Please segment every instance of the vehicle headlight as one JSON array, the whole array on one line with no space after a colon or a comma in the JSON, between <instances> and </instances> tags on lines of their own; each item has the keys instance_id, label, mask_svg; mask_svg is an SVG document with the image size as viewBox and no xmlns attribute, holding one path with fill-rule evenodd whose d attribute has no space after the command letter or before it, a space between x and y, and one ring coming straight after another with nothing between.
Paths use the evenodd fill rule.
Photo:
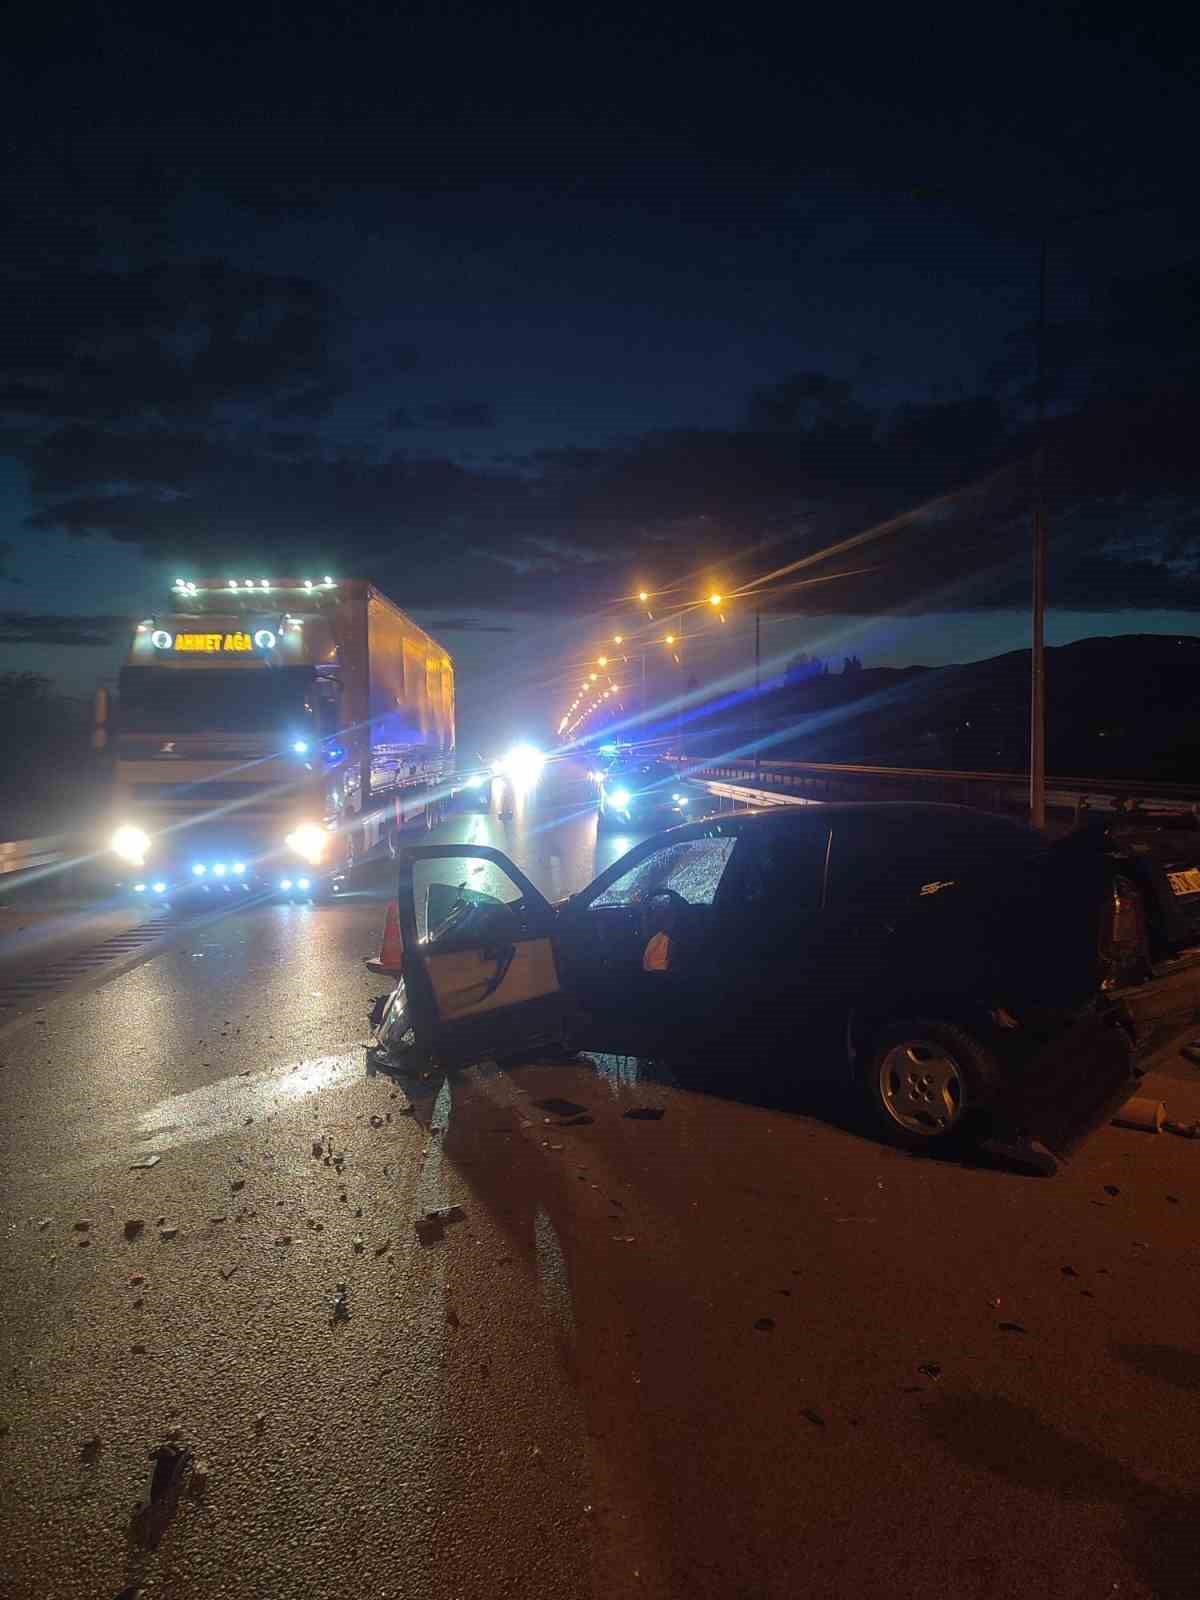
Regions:
<instances>
[{"instance_id":1,"label":"vehicle headlight","mask_svg":"<svg viewBox=\"0 0 1200 1600\"><path fill-rule=\"evenodd\" d=\"M632 794L624 787L614 790L610 800L617 810L625 810L629 808L633 798Z\"/></svg>"},{"instance_id":2,"label":"vehicle headlight","mask_svg":"<svg viewBox=\"0 0 1200 1600\"><path fill-rule=\"evenodd\" d=\"M138 827L130 825L123 825L116 830L110 842L110 847L114 853L129 863L139 866L143 864L151 845L151 840L148 834Z\"/></svg>"},{"instance_id":3,"label":"vehicle headlight","mask_svg":"<svg viewBox=\"0 0 1200 1600\"><path fill-rule=\"evenodd\" d=\"M544 754L532 746L523 744L513 748L505 759L504 768L509 778L520 787L532 787L540 777L545 761Z\"/></svg>"},{"instance_id":4,"label":"vehicle headlight","mask_svg":"<svg viewBox=\"0 0 1200 1600\"><path fill-rule=\"evenodd\" d=\"M317 824L312 822L302 824L286 837L286 846L312 864L317 864L322 860L328 846L329 834Z\"/></svg>"}]
</instances>

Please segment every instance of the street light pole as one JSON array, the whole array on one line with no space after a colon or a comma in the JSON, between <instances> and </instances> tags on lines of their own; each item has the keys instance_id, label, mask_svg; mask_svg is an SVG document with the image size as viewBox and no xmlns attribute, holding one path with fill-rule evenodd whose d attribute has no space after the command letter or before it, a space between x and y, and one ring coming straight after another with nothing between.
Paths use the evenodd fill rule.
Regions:
<instances>
[{"instance_id":1,"label":"street light pole","mask_svg":"<svg viewBox=\"0 0 1200 1600\"><path fill-rule=\"evenodd\" d=\"M1030 814L1032 825L1039 829L1045 826L1045 761L1046 733L1044 624L1045 618L1046 536L1045 490L1045 352L1047 257L1047 240L1043 237L1040 254L1036 373L1037 443L1034 492L1032 569L1032 641L1030 723Z\"/></svg>"},{"instance_id":2,"label":"street light pole","mask_svg":"<svg viewBox=\"0 0 1200 1600\"><path fill-rule=\"evenodd\" d=\"M756 602L755 613L755 646L754 700L753 717L754 745L754 764L756 776L759 770L761 741L761 707L760 702L761 680L761 604Z\"/></svg>"}]
</instances>

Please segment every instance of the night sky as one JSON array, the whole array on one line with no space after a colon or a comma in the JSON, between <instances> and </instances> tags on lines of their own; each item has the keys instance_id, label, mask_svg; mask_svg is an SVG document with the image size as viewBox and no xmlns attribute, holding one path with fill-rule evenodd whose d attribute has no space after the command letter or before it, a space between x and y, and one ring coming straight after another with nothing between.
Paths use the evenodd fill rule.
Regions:
<instances>
[{"instance_id":1,"label":"night sky","mask_svg":"<svg viewBox=\"0 0 1200 1600\"><path fill-rule=\"evenodd\" d=\"M1192 631L1200 602L1200 227L1194 167L1197 33L1164 7L1148 21L1127 7L684 8L359 6L17 8L6 35L4 239L0 255L0 669L37 668L78 693L116 670L126 617L156 609L174 575L367 575L442 637L459 660L464 742L555 724L594 642L634 619L619 599L641 584L683 599L795 568L770 587L769 655L859 653L869 665L970 659L1025 644L1039 242L1049 238L1047 364L1051 643L1098 632ZM695 660L714 680L747 659L748 598Z\"/></svg>"}]
</instances>

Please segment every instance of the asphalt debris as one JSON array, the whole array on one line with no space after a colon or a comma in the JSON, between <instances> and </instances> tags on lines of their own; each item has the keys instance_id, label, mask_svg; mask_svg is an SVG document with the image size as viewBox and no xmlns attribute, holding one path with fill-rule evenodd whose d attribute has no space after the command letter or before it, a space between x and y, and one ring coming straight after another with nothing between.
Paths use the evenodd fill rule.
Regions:
<instances>
[{"instance_id":1,"label":"asphalt debris","mask_svg":"<svg viewBox=\"0 0 1200 1600\"><path fill-rule=\"evenodd\" d=\"M154 1462L148 1504L139 1503L134 1509L130 1522L130 1532L135 1541L146 1550L157 1547L177 1506L180 1494L192 1465L192 1453L186 1446L169 1439L150 1452L150 1459ZM176 1435L179 1430L171 1429L171 1434Z\"/></svg>"},{"instance_id":2,"label":"asphalt debris","mask_svg":"<svg viewBox=\"0 0 1200 1600\"><path fill-rule=\"evenodd\" d=\"M917 1371L921 1374L928 1377L933 1381L937 1382L941 1378L943 1370L941 1364L934 1362L924 1362L917 1365Z\"/></svg>"},{"instance_id":3,"label":"asphalt debris","mask_svg":"<svg viewBox=\"0 0 1200 1600\"><path fill-rule=\"evenodd\" d=\"M231 1180L230 1186L232 1192L238 1192L244 1187L245 1179L240 1177Z\"/></svg>"},{"instance_id":4,"label":"asphalt debris","mask_svg":"<svg viewBox=\"0 0 1200 1600\"><path fill-rule=\"evenodd\" d=\"M1079 1275L1074 1266L1069 1265L1063 1265L1060 1269L1062 1276L1069 1278L1077 1278Z\"/></svg>"},{"instance_id":5,"label":"asphalt debris","mask_svg":"<svg viewBox=\"0 0 1200 1600\"><path fill-rule=\"evenodd\" d=\"M1118 1186L1111 1184L1107 1184L1103 1186L1105 1194L1114 1197L1118 1196L1121 1192Z\"/></svg>"},{"instance_id":6,"label":"asphalt debris","mask_svg":"<svg viewBox=\"0 0 1200 1600\"><path fill-rule=\"evenodd\" d=\"M226 1267L222 1267L218 1270L223 1280L228 1281L238 1269L238 1264L236 1263Z\"/></svg>"},{"instance_id":7,"label":"asphalt debris","mask_svg":"<svg viewBox=\"0 0 1200 1600\"><path fill-rule=\"evenodd\" d=\"M94 1434L81 1444L79 1459L82 1464L92 1466L98 1459L104 1445L99 1434Z\"/></svg>"},{"instance_id":8,"label":"asphalt debris","mask_svg":"<svg viewBox=\"0 0 1200 1600\"><path fill-rule=\"evenodd\" d=\"M809 1407L803 1407L800 1414L807 1420L815 1426L823 1427L827 1424L822 1414L813 1408Z\"/></svg>"},{"instance_id":9,"label":"asphalt debris","mask_svg":"<svg viewBox=\"0 0 1200 1600\"><path fill-rule=\"evenodd\" d=\"M357 1233L353 1236L352 1243L353 1249L355 1254L362 1254L364 1249L364 1239L362 1233Z\"/></svg>"},{"instance_id":10,"label":"asphalt debris","mask_svg":"<svg viewBox=\"0 0 1200 1600\"><path fill-rule=\"evenodd\" d=\"M536 1108L557 1117L578 1117L587 1111L587 1107L567 1099L558 1097L549 1097L532 1103Z\"/></svg>"},{"instance_id":11,"label":"asphalt debris","mask_svg":"<svg viewBox=\"0 0 1200 1600\"><path fill-rule=\"evenodd\" d=\"M658 1121L665 1116L665 1108L645 1106L628 1108L623 1114L624 1119L629 1120Z\"/></svg>"},{"instance_id":12,"label":"asphalt debris","mask_svg":"<svg viewBox=\"0 0 1200 1600\"><path fill-rule=\"evenodd\" d=\"M1000 1331L1022 1334L1027 1334L1028 1330L1023 1324L1017 1321L1002 1321L997 1325Z\"/></svg>"},{"instance_id":13,"label":"asphalt debris","mask_svg":"<svg viewBox=\"0 0 1200 1600\"><path fill-rule=\"evenodd\" d=\"M128 1240L132 1240L138 1237L144 1230L145 1224L143 1219L127 1219L124 1225L124 1237Z\"/></svg>"},{"instance_id":14,"label":"asphalt debris","mask_svg":"<svg viewBox=\"0 0 1200 1600\"><path fill-rule=\"evenodd\" d=\"M335 1295L332 1299L332 1321L337 1324L349 1320L348 1294L349 1294L348 1286L344 1281L337 1284Z\"/></svg>"},{"instance_id":15,"label":"asphalt debris","mask_svg":"<svg viewBox=\"0 0 1200 1600\"><path fill-rule=\"evenodd\" d=\"M374 1248L374 1254L377 1258L383 1256L391 1247L392 1241L390 1236Z\"/></svg>"},{"instance_id":16,"label":"asphalt debris","mask_svg":"<svg viewBox=\"0 0 1200 1600\"><path fill-rule=\"evenodd\" d=\"M753 1324L755 1331L761 1331L766 1332L773 1331L776 1325L775 1320L770 1317L761 1317Z\"/></svg>"},{"instance_id":17,"label":"asphalt debris","mask_svg":"<svg viewBox=\"0 0 1200 1600\"><path fill-rule=\"evenodd\" d=\"M161 1155L157 1154L151 1154L136 1161L130 1164L129 1170L150 1169L158 1165L162 1159Z\"/></svg>"},{"instance_id":18,"label":"asphalt debris","mask_svg":"<svg viewBox=\"0 0 1200 1600\"><path fill-rule=\"evenodd\" d=\"M171 1227L165 1227L160 1229L160 1239L165 1242L173 1241L177 1237L179 1230L176 1225Z\"/></svg>"},{"instance_id":19,"label":"asphalt debris","mask_svg":"<svg viewBox=\"0 0 1200 1600\"><path fill-rule=\"evenodd\" d=\"M92 1224L90 1219L80 1219L75 1222L74 1227L74 1231L80 1232L89 1230Z\"/></svg>"}]
</instances>

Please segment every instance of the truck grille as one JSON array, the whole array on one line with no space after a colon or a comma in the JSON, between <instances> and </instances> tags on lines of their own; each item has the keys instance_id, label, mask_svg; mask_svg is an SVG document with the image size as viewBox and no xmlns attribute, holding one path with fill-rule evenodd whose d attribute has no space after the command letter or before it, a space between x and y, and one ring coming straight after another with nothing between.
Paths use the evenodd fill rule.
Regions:
<instances>
[{"instance_id":1,"label":"truck grille","mask_svg":"<svg viewBox=\"0 0 1200 1600\"><path fill-rule=\"evenodd\" d=\"M262 800L283 801L299 784L211 780L189 783L138 783L133 786L133 797L138 801L158 806L174 806L191 811L212 805L241 801L252 802Z\"/></svg>"}]
</instances>

